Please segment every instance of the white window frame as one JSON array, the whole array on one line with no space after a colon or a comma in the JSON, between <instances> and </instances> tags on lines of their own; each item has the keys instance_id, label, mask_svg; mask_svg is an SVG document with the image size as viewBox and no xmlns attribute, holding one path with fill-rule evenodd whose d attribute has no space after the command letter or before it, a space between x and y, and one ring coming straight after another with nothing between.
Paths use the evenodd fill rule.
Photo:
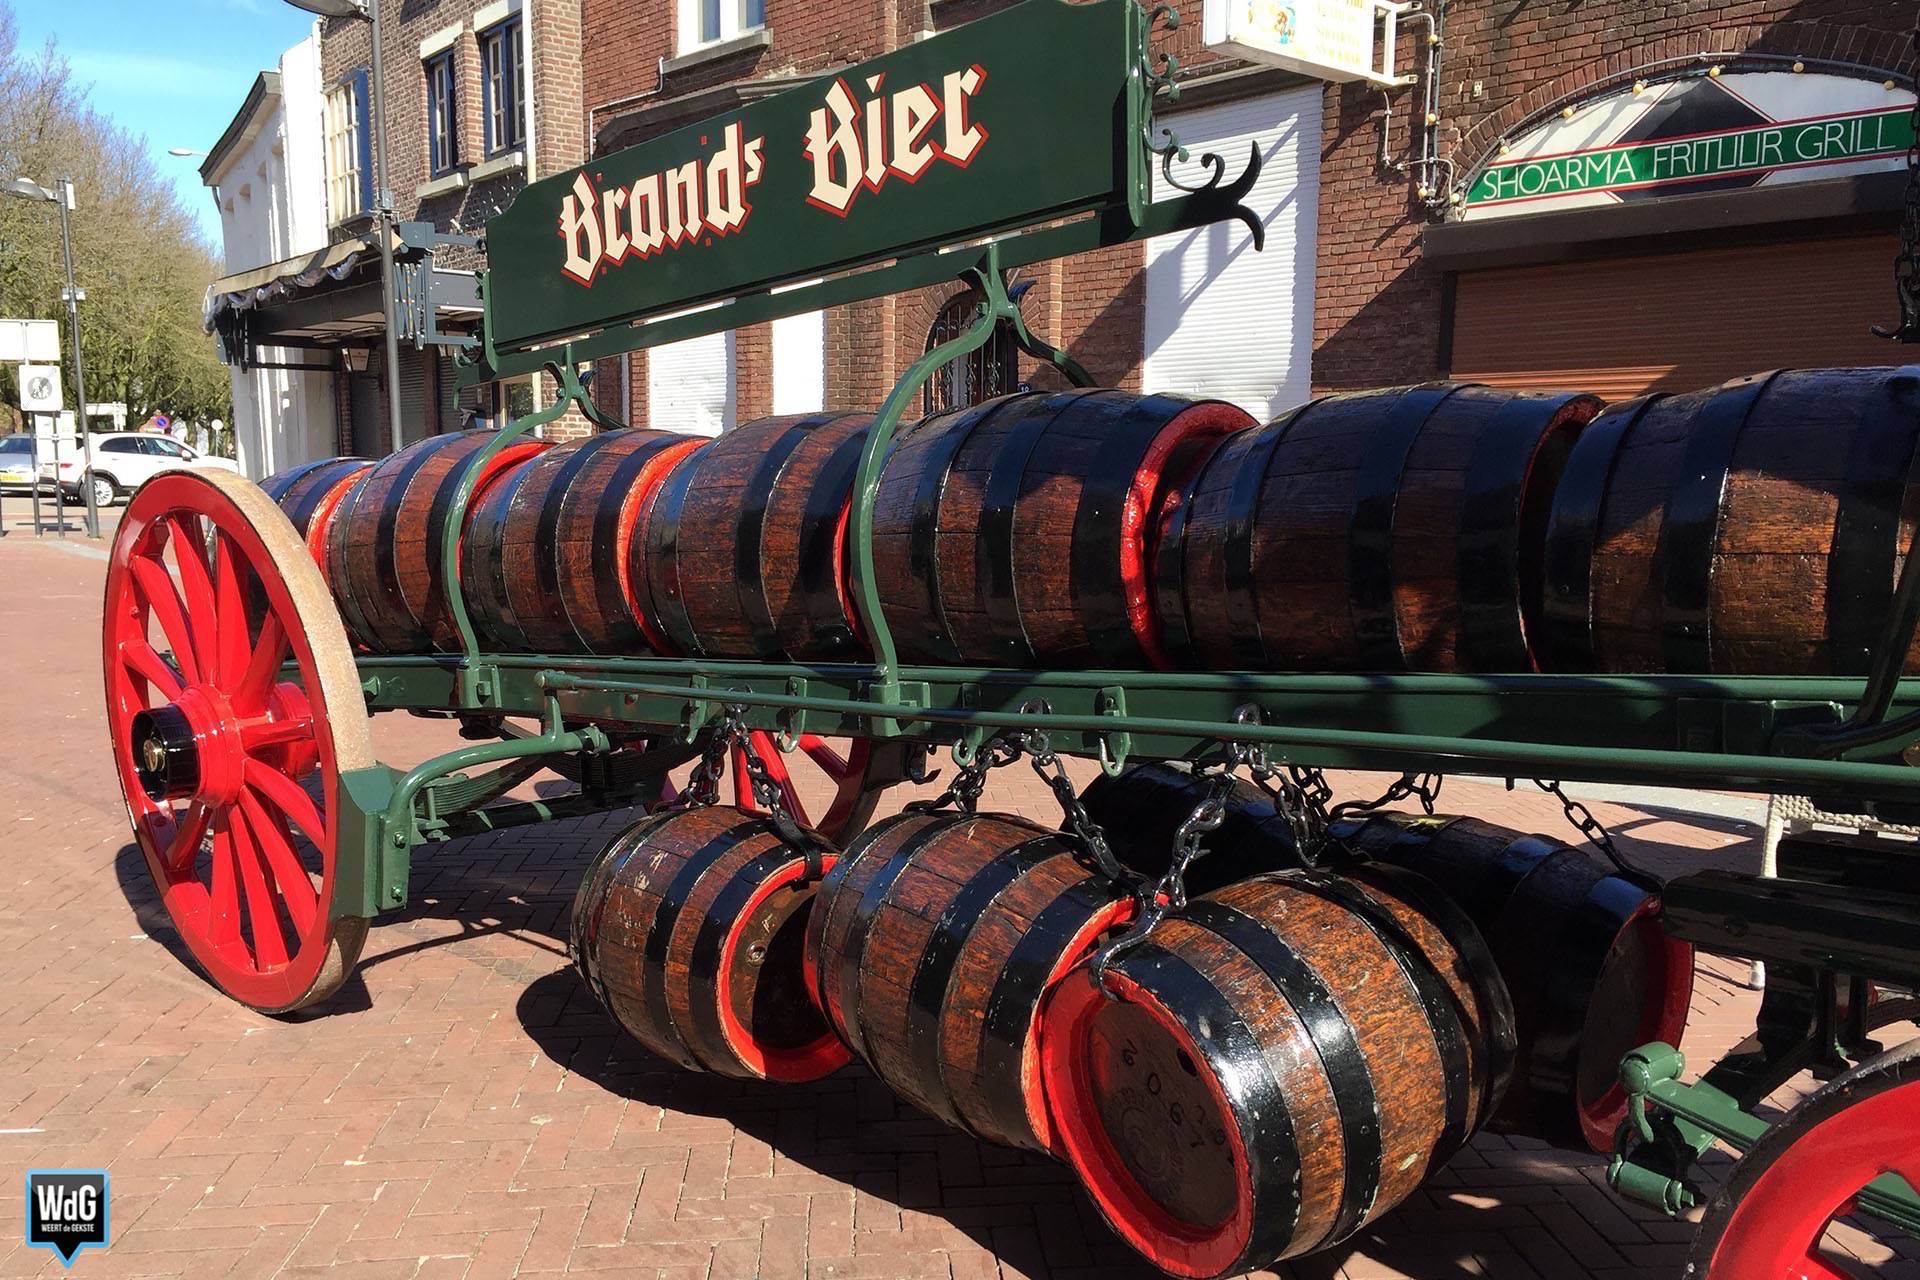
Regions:
<instances>
[{"instance_id":1,"label":"white window frame","mask_svg":"<svg viewBox=\"0 0 1920 1280\"><path fill-rule=\"evenodd\" d=\"M427 149L429 178L445 177L459 167L459 73L457 52L448 48L430 55L423 62L427 94ZM445 156L437 156L442 140L439 136L443 124L444 130ZM444 87L444 103L438 92Z\"/></svg>"},{"instance_id":2,"label":"white window frame","mask_svg":"<svg viewBox=\"0 0 1920 1280\"><path fill-rule=\"evenodd\" d=\"M524 148L528 137L528 105L526 95L527 36L525 19L517 7L506 16L477 32L483 101L482 139L483 159L491 160ZM503 63L508 53L518 52L511 67L502 66L497 75L489 60L490 47L501 47ZM508 86L513 97L513 111L510 117L500 109L500 85ZM518 125L518 137L508 141L502 139L500 125L510 119Z\"/></svg>"},{"instance_id":3,"label":"white window frame","mask_svg":"<svg viewBox=\"0 0 1920 1280\"><path fill-rule=\"evenodd\" d=\"M362 184L356 97L352 82L348 80L327 91L324 108L324 135L328 214L331 223L338 224L366 211L361 208Z\"/></svg>"},{"instance_id":4,"label":"white window frame","mask_svg":"<svg viewBox=\"0 0 1920 1280\"><path fill-rule=\"evenodd\" d=\"M766 0L677 0L677 54L683 54L728 42L764 29L766 25ZM714 34L708 36L705 22L710 10L716 10L717 18ZM750 20L757 9L758 20Z\"/></svg>"}]
</instances>

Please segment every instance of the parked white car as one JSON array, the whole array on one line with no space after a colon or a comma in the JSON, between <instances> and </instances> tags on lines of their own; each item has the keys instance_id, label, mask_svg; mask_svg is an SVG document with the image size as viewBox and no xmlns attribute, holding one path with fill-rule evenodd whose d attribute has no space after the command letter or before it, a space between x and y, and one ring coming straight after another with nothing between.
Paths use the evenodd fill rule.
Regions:
<instances>
[{"instance_id":1,"label":"parked white car","mask_svg":"<svg viewBox=\"0 0 1920 1280\"><path fill-rule=\"evenodd\" d=\"M217 469L238 472L238 464L232 460L205 453L163 435L151 433L94 433L91 437L92 465L89 469L76 454L63 453L57 469L51 461L41 462L40 473L43 481L56 480L63 495L77 499L83 497L82 482L90 478L96 505L106 507L131 494L141 483L160 472L181 469Z\"/></svg>"}]
</instances>

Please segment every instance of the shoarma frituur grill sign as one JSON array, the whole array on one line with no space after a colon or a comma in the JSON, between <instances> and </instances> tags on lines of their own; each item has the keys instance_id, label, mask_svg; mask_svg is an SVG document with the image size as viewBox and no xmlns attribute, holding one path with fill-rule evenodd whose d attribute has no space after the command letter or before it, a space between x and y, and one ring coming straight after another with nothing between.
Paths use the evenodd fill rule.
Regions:
<instances>
[{"instance_id":1,"label":"shoarma frituur grill sign","mask_svg":"<svg viewBox=\"0 0 1920 1280\"><path fill-rule=\"evenodd\" d=\"M1086 210L1139 208L1147 191L1141 129L1147 90L1143 70L1145 14L1134 0L1026 1L1007 10L530 184L488 227L488 333L497 348L511 348L663 314L760 288L801 281L909 252Z\"/></svg>"}]
</instances>

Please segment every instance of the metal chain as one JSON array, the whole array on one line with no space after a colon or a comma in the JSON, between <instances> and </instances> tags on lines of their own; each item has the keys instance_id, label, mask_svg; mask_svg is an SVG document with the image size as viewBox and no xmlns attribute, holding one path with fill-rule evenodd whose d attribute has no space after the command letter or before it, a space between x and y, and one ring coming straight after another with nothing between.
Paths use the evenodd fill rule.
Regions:
<instances>
[{"instance_id":1,"label":"metal chain","mask_svg":"<svg viewBox=\"0 0 1920 1280\"><path fill-rule=\"evenodd\" d=\"M1103 830L1083 805L1061 759L1051 748L1049 739L1044 731L1036 729L1024 734L1019 744L1029 757L1035 773L1051 788L1063 812L1068 830L1075 836L1103 874L1116 883L1138 888L1144 883L1141 875L1122 864L1113 851Z\"/></svg>"},{"instance_id":2,"label":"metal chain","mask_svg":"<svg viewBox=\"0 0 1920 1280\"><path fill-rule=\"evenodd\" d=\"M690 776L687 786L673 804L673 808L686 809L717 805L729 751L746 733L743 707L728 706L723 709L723 718L710 735L701 755Z\"/></svg>"},{"instance_id":3,"label":"metal chain","mask_svg":"<svg viewBox=\"0 0 1920 1280\"><path fill-rule=\"evenodd\" d=\"M686 788L675 806L684 809L716 806L720 799L720 786L729 754L737 747L754 801L765 813L783 842L807 856L806 880L819 880L824 873L825 842L793 814L786 802L785 790L773 777L753 740L745 719L746 707L738 705L725 705L722 720L711 734Z\"/></svg>"},{"instance_id":4,"label":"metal chain","mask_svg":"<svg viewBox=\"0 0 1920 1280\"><path fill-rule=\"evenodd\" d=\"M1404 773L1378 797L1370 801L1361 800L1347 801L1333 807L1330 813L1330 820L1337 822L1353 813L1370 813L1410 797L1418 797L1425 814L1431 815L1436 812L1437 801L1446 777L1438 773Z\"/></svg>"},{"instance_id":5,"label":"metal chain","mask_svg":"<svg viewBox=\"0 0 1920 1280\"><path fill-rule=\"evenodd\" d=\"M1914 87L1916 97L1910 120L1913 133L1907 153L1908 175L1900 235L1900 246L1894 260L1894 286L1900 314L1898 326L1891 330L1874 325L1875 334L1904 343L1920 343L1920 14L1917 14L1912 39L1912 49L1915 62Z\"/></svg>"},{"instance_id":6,"label":"metal chain","mask_svg":"<svg viewBox=\"0 0 1920 1280\"><path fill-rule=\"evenodd\" d=\"M908 802L903 808L915 812L934 812L951 805L965 813L975 813L989 772L1021 758L1020 745L1007 735L997 735L988 739L977 748L972 760L959 768L947 787L936 797Z\"/></svg>"},{"instance_id":7,"label":"metal chain","mask_svg":"<svg viewBox=\"0 0 1920 1280\"><path fill-rule=\"evenodd\" d=\"M1534 785L1560 801L1567 820L1612 863L1623 876L1649 889L1658 890L1662 881L1628 861L1620 851L1607 828L1587 806L1567 794L1559 781L1534 779Z\"/></svg>"},{"instance_id":8,"label":"metal chain","mask_svg":"<svg viewBox=\"0 0 1920 1280\"><path fill-rule=\"evenodd\" d=\"M1207 772L1208 786L1205 793L1176 831L1169 868L1151 889L1140 893L1140 914L1128 929L1103 947L1089 963L1089 977L1096 988L1112 999L1103 978L1112 961L1143 943L1169 912L1186 906L1185 876L1192 862L1199 856L1205 836L1221 826L1235 779L1236 761L1217 772Z\"/></svg>"}]
</instances>

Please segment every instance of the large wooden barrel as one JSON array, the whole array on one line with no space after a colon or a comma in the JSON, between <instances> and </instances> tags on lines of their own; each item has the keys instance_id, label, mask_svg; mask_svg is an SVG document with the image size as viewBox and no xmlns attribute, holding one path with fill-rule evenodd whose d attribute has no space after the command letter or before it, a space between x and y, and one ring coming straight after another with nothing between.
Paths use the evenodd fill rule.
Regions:
<instances>
[{"instance_id":1,"label":"large wooden barrel","mask_svg":"<svg viewBox=\"0 0 1920 1280\"><path fill-rule=\"evenodd\" d=\"M1414 869L1439 882L1484 934L1512 994L1521 1047L1513 1084L1491 1127L1579 1149L1609 1150L1627 1103L1618 1082L1619 1061L1628 1051L1655 1040L1678 1044L1688 1015L1693 979L1692 948L1669 937L1659 925L1658 898L1588 851L1470 818L1382 814L1358 823L1336 825L1333 834L1356 853Z\"/></svg>"},{"instance_id":2,"label":"large wooden barrel","mask_svg":"<svg viewBox=\"0 0 1920 1280\"><path fill-rule=\"evenodd\" d=\"M850 1056L822 1019L803 981L804 940L822 869L832 869L839 855L823 842L817 852L784 843L770 819L734 808L716 805L648 816L621 833L596 857L577 892L571 923L571 952L586 984L618 1023L648 1050L682 1067L740 1078L803 1081L820 1078L844 1064Z\"/></svg>"},{"instance_id":3,"label":"large wooden barrel","mask_svg":"<svg viewBox=\"0 0 1920 1280\"><path fill-rule=\"evenodd\" d=\"M871 417L847 412L759 419L726 433L674 467L645 514L643 535L633 541L633 581L646 583L651 616L675 652L688 656L844 661L863 652L848 579L845 543L851 489Z\"/></svg>"},{"instance_id":4,"label":"large wooden barrel","mask_svg":"<svg viewBox=\"0 0 1920 1280\"><path fill-rule=\"evenodd\" d=\"M325 574L328 530L341 500L363 474L373 467L373 462L355 457L338 457L304 464L272 475L261 481L261 487L282 509L306 543L309 552Z\"/></svg>"},{"instance_id":5,"label":"large wooden barrel","mask_svg":"<svg viewBox=\"0 0 1920 1280\"><path fill-rule=\"evenodd\" d=\"M1864 675L1889 618L1895 584L1920 506L1913 465L1920 428L1920 367L1897 368L1787 370L1761 374L1688 395L1652 395L1610 406L1580 439L1561 478L1546 529L1545 664L1561 671ZM1905 669L1920 670L1917 646Z\"/></svg>"},{"instance_id":6,"label":"large wooden barrel","mask_svg":"<svg viewBox=\"0 0 1920 1280\"><path fill-rule=\"evenodd\" d=\"M651 624L635 605L628 554L641 513L672 466L707 440L666 431L626 429L604 432L554 447L510 472L470 509L463 540L462 583L471 618L484 648L508 651L550 653L646 653L660 650L645 635Z\"/></svg>"},{"instance_id":7,"label":"large wooden barrel","mask_svg":"<svg viewBox=\"0 0 1920 1280\"><path fill-rule=\"evenodd\" d=\"M1529 671L1540 588L1539 537L1568 449L1601 402L1585 395L1520 393L1472 385L1437 383L1324 397L1295 409L1261 430L1241 433L1222 443L1165 515L1156 560L1155 608L1175 661L1210 669L1437 671Z\"/></svg>"},{"instance_id":8,"label":"large wooden barrel","mask_svg":"<svg viewBox=\"0 0 1920 1280\"><path fill-rule=\"evenodd\" d=\"M1114 1230L1156 1265L1178 1276L1222 1276L1333 1245L1398 1204L1460 1147L1483 1120L1500 1089L1504 996L1498 973L1474 965L1452 931L1422 905L1438 893L1410 873L1349 878L1296 870L1245 880L1189 903L1111 963L1101 992L1081 969L1059 984L1042 1017L1042 1068L1063 1151Z\"/></svg>"},{"instance_id":9,"label":"large wooden barrel","mask_svg":"<svg viewBox=\"0 0 1920 1280\"><path fill-rule=\"evenodd\" d=\"M924 1111L990 1141L1042 1152L1055 1141L1039 1079L1034 1023L1044 994L1104 933L1132 917L1133 900L1088 864L1073 840L1022 819L1004 815L908 812L881 822L859 837L828 878L809 926L808 946L820 1004L829 1021L884 1082Z\"/></svg>"},{"instance_id":10,"label":"large wooden barrel","mask_svg":"<svg viewBox=\"0 0 1920 1280\"><path fill-rule=\"evenodd\" d=\"M459 647L442 582L443 536L457 485L497 433L477 430L428 437L389 456L363 475L340 501L329 532L328 561L329 585L351 635L377 653L418 653ZM521 438L488 459L475 479L468 511L503 474L547 447L544 441Z\"/></svg>"},{"instance_id":11,"label":"large wooden barrel","mask_svg":"<svg viewBox=\"0 0 1920 1280\"><path fill-rule=\"evenodd\" d=\"M885 462L876 499L873 544L876 578L888 623L904 658L934 662L1134 668L1166 665L1149 599L1149 550L1159 508L1212 441L1251 422L1241 409L1219 402L1101 390L1007 396L925 419L904 429Z\"/></svg>"}]
</instances>

